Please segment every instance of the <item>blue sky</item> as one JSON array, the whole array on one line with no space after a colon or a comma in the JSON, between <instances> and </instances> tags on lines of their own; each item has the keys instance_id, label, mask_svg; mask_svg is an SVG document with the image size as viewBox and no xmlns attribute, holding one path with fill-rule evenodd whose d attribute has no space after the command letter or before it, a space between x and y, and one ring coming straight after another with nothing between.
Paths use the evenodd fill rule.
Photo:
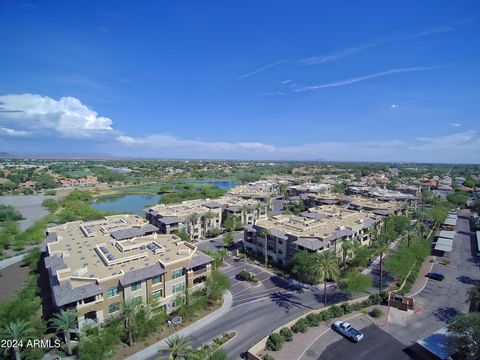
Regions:
<instances>
[{"instance_id":1,"label":"blue sky","mask_svg":"<svg viewBox=\"0 0 480 360\"><path fill-rule=\"evenodd\" d=\"M480 162L480 45L480 3L476 1L449 2L445 1L245 1L231 2L209 1L145 1L136 3L111 1L3 1L0 6L0 151L15 153L107 154L123 156L175 158L269 159L448 162Z\"/></svg>"}]
</instances>

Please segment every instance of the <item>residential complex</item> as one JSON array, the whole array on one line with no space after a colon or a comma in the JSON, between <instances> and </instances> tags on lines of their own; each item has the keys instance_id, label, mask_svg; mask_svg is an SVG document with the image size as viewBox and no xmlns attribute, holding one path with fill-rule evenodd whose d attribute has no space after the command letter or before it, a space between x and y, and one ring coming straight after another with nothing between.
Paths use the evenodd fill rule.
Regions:
<instances>
[{"instance_id":1,"label":"residential complex","mask_svg":"<svg viewBox=\"0 0 480 360\"><path fill-rule=\"evenodd\" d=\"M230 215L236 216L241 220L242 224L253 224L256 220L267 218L267 204L255 199L248 199L227 195L226 196L213 200L208 199L204 200L193 200L185 201L179 204L158 204L146 210L146 218L150 223L159 228L160 232L164 234L170 234L179 231L183 231L187 232L192 240L200 239L207 236L209 231L213 229L220 229L223 221Z\"/></svg>"},{"instance_id":2,"label":"residential complex","mask_svg":"<svg viewBox=\"0 0 480 360\"><path fill-rule=\"evenodd\" d=\"M273 197L279 195L279 187L277 181L264 180L237 186L229 190L228 193L236 197L247 199L257 199L266 202Z\"/></svg>"},{"instance_id":3,"label":"residential complex","mask_svg":"<svg viewBox=\"0 0 480 360\"><path fill-rule=\"evenodd\" d=\"M47 229L47 255L45 265L48 271L53 302L58 309L73 309L77 313L80 329L86 322L100 323L107 318L120 314L124 301L143 302L158 301L159 306L165 306L166 312L172 312L182 300L186 288L193 289L200 288L211 273L212 258L202 253L193 245L172 234L157 234L158 228L136 215L116 215L106 217L102 220L85 222L72 222Z\"/></svg>"},{"instance_id":4,"label":"residential complex","mask_svg":"<svg viewBox=\"0 0 480 360\"><path fill-rule=\"evenodd\" d=\"M244 233L244 243L246 250L260 257L264 257L265 245L264 230L268 230L267 241L267 252L268 260L280 266L285 266L289 264L294 254L299 251L321 252L327 250L333 250L338 256L341 252L341 242L357 240L367 246L370 242L370 235L369 230L378 226L382 221L382 217L368 212L351 210L335 205L333 206L322 206L303 212L298 215L278 215L265 220L258 221L253 225L246 226Z\"/></svg>"}]
</instances>

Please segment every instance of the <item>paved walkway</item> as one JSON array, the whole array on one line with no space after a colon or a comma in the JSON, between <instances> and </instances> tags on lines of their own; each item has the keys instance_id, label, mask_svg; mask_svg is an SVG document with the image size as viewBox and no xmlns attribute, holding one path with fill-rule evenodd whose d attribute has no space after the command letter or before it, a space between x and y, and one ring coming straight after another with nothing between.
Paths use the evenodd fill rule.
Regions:
<instances>
[{"instance_id":1,"label":"paved walkway","mask_svg":"<svg viewBox=\"0 0 480 360\"><path fill-rule=\"evenodd\" d=\"M196 331L209 324L226 313L229 312L232 306L232 296L230 292L226 292L224 295L224 302L222 306L218 309L212 313L204 317L192 324L182 329L175 333L176 334L185 337L189 336ZM130 356L125 359L128 360L141 360L148 359L157 355L159 355L159 351L166 346L166 341L168 339L163 339Z\"/></svg>"},{"instance_id":2,"label":"paved walkway","mask_svg":"<svg viewBox=\"0 0 480 360\"><path fill-rule=\"evenodd\" d=\"M431 272L433 267L435 263L435 257L433 256L429 256L424 262L421 267L417 278L411 289L409 294L408 295L409 297L413 297L419 293L424 289L428 282L428 278L426 276L427 273Z\"/></svg>"},{"instance_id":3,"label":"paved walkway","mask_svg":"<svg viewBox=\"0 0 480 360\"><path fill-rule=\"evenodd\" d=\"M26 254L22 254L20 255L14 256L0 261L0 270L1 270L22 260L23 258Z\"/></svg>"}]
</instances>

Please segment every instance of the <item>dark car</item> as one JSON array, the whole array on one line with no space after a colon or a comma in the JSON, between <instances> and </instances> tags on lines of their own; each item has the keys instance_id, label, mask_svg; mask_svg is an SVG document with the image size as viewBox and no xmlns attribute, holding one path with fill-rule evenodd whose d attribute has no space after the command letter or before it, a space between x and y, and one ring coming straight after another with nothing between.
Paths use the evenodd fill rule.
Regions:
<instances>
[{"instance_id":1,"label":"dark car","mask_svg":"<svg viewBox=\"0 0 480 360\"><path fill-rule=\"evenodd\" d=\"M426 273L426 278L427 277L434 280L441 281L446 277L444 275L440 273L431 272L427 274Z\"/></svg>"}]
</instances>

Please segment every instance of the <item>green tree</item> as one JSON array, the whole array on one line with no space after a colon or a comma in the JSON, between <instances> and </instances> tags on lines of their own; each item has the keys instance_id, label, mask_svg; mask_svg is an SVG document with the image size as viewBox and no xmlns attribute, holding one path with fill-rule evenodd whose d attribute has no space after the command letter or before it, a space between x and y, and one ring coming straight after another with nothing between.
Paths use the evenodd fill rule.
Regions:
<instances>
[{"instance_id":1,"label":"green tree","mask_svg":"<svg viewBox=\"0 0 480 360\"><path fill-rule=\"evenodd\" d=\"M62 332L64 336L64 340L67 347L67 351L70 356L72 354L71 341L70 337L71 331L74 327L77 321L77 318L75 313L71 311L66 311L62 309L59 313L56 313L51 321L53 326L57 332Z\"/></svg>"},{"instance_id":2,"label":"green tree","mask_svg":"<svg viewBox=\"0 0 480 360\"><path fill-rule=\"evenodd\" d=\"M233 244L233 238L234 240L233 233L231 232L229 232L223 236L224 246L227 247L232 246Z\"/></svg>"},{"instance_id":3,"label":"green tree","mask_svg":"<svg viewBox=\"0 0 480 360\"><path fill-rule=\"evenodd\" d=\"M447 217L448 213L448 209L444 206L440 204L438 204L433 206L428 210L427 215L428 218L433 221L433 227L435 228L439 225L443 223Z\"/></svg>"},{"instance_id":4,"label":"green tree","mask_svg":"<svg viewBox=\"0 0 480 360\"><path fill-rule=\"evenodd\" d=\"M390 245L388 241L382 236L381 236L376 239L376 240L373 245L374 249L374 253L379 256L380 256L380 260L379 265L380 269L379 288L379 292L383 291L382 290L383 282L383 262L384 256L390 252Z\"/></svg>"},{"instance_id":5,"label":"green tree","mask_svg":"<svg viewBox=\"0 0 480 360\"><path fill-rule=\"evenodd\" d=\"M185 337L175 334L171 336L166 340L166 346L160 350L168 353L168 359L173 360L185 357L188 351L189 351L193 348L190 343Z\"/></svg>"},{"instance_id":6,"label":"green tree","mask_svg":"<svg viewBox=\"0 0 480 360\"><path fill-rule=\"evenodd\" d=\"M18 341L25 340L31 335L32 331L29 323L23 320L17 320L14 322L12 322L4 327L5 328L0 329L0 340L13 340ZM20 360L21 358L20 347L13 347L14 354L16 360Z\"/></svg>"},{"instance_id":7,"label":"green tree","mask_svg":"<svg viewBox=\"0 0 480 360\"><path fill-rule=\"evenodd\" d=\"M477 286L470 287L467 291L467 303L470 303L470 307L472 311L480 311L480 285L475 285Z\"/></svg>"},{"instance_id":8,"label":"green tree","mask_svg":"<svg viewBox=\"0 0 480 360\"><path fill-rule=\"evenodd\" d=\"M327 279L334 280L338 278L340 271L338 265L338 261L337 257L332 254L328 251L323 252L318 254L317 264L313 265L319 267L321 278L324 284L324 306L327 306Z\"/></svg>"},{"instance_id":9,"label":"green tree","mask_svg":"<svg viewBox=\"0 0 480 360\"><path fill-rule=\"evenodd\" d=\"M210 303L214 303L220 300L224 292L230 289L230 281L226 275L214 270L210 276L205 283L204 291L207 298Z\"/></svg>"},{"instance_id":10,"label":"green tree","mask_svg":"<svg viewBox=\"0 0 480 360\"><path fill-rule=\"evenodd\" d=\"M448 343L454 352L455 352L462 358L480 359L480 312L473 312L459 315L448 327L449 333Z\"/></svg>"},{"instance_id":11,"label":"green tree","mask_svg":"<svg viewBox=\"0 0 480 360\"><path fill-rule=\"evenodd\" d=\"M353 294L365 291L372 287L372 279L370 276L364 275L360 272L356 270L352 270L343 274L339 282L339 287L346 292L350 294Z\"/></svg>"}]
</instances>

